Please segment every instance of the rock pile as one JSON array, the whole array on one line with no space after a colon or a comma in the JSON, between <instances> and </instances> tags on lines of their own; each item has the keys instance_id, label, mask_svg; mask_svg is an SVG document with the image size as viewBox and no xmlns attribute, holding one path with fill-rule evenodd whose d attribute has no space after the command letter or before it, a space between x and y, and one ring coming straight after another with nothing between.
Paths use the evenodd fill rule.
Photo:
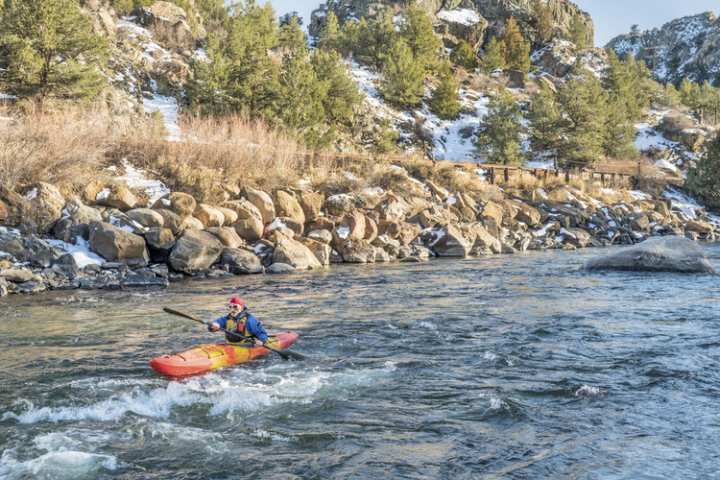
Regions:
<instances>
[{"instance_id":1,"label":"rock pile","mask_svg":"<svg viewBox=\"0 0 720 480\"><path fill-rule=\"evenodd\" d=\"M637 243L651 236L677 235L696 240L716 240L719 226L701 212L691 215L673 208L667 200L642 193L601 189L593 196L566 185L509 193L486 183L482 189L453 192L429 179L415 178L400 166L391 166L396 191L376 187L331 194L291 186L268 193L248 186L218 205L200 203L186 193L172 192L145 206L131 190L118 184L84 193L87 204L77 197L66 198L51 184L37 184L23 195L1 195L6 211L5 224L12 228L0 229L0 294L70 288L120 288L132 286L163 286L178 278L319 269L333 263L420 262L433 257L467 257L546 249L567 249Z\"/></svg>"}]
</instances>

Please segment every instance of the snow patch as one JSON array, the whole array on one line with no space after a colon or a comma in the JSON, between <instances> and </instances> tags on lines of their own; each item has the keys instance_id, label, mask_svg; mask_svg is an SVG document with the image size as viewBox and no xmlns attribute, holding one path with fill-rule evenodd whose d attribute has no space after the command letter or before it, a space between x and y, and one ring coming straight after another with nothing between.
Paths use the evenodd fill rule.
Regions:
<instances>
[{"instance_id":1,"label":"snow patch","mask_svg":"<svg viewBox=\"0 0 720 480\"><path fill-rule=\"evenodd\" d=\"M474 25L480 22L480 17L478 13L471 9L457 9L455 10L441 10L435 15L440 19L448 22L470 26Z\"/></svg>"},{"instance_id":2,"label":"snow patch","mask_svg":"<svg viewBox=\"0 0 720 480\"><path fill-rule=\"evenodd\" d=\"M103 258L90 250L89 243L80 236L77 236L74 245L60 240L48 239L47 242L52 245L59 248L72 255L79 268L83 268L89 265L101 265L107 261Z\"/></svg>"}]
</instances>

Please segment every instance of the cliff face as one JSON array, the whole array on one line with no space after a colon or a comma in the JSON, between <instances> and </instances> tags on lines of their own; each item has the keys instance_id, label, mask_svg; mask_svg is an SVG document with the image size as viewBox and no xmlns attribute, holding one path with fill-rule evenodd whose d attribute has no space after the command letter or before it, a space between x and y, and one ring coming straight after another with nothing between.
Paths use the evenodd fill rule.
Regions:
<instances>
[{"instance_id":1,"label":"cliff face","mask_svg":"<svg viewBox=\"0 0 720 480\"><path fill-rule=\"evenodd\" d=\"M437 14L442 11L452 11L472 12L479 17L478 23L487 23L488 27L485 31L484 41L500 33L506 20L512 16L516 18L527 37L535 43L537 35L534 7L537 0L420 0L419 4L440 22L447 21ZM403 9L403 4L390 1L369 2L365 0L340 0L322 4L313 13L310 24L310 32L313 36L318 33L328 10L334 10L341 21L351 18L370 17L385 9L396 11ZM539 0L546 2L551 11L556 35L561 38L569 38L573 23L578 20L584 25L587 33L586 44L593 45L594 27L591 17L572 2L567 0Z\"/></svg>"},{"instance_id":2,"label":"cliff face","mask_svg":"<svg viewBox=\"0 0 720 480\"><path fill-rule=\"evenodd\" d=\"M667 23L661 27L646 31L636 31L616 37L607 44L606 48L614 50L619 56L631 54L645 62L659 81L670 82L677 82L686 77L695 81L716 80L720 74L720 22L710 11L702 14L680 18Z\"/></svg>"}]
</instances>

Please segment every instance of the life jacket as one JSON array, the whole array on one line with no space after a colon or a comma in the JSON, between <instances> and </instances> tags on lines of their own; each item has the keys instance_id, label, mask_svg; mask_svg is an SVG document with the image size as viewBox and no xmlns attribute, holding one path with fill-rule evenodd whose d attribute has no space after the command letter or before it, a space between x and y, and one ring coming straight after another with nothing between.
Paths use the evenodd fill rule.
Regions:
<instances>
[{"instance_id":1,"label":"life jacket","mask_svg":"<svg viewBox=\"0 0 720 480\"><path fill-rule=\"evenodd\" d=\"M247 328L247 318L249 314L246 309L235 318L228 316L225 329L231 332L234 332L246 337L254 337ZM242 339L226 333L226 341L233 343L253 343L253 340Z\"/></svg>"}]
</instances>

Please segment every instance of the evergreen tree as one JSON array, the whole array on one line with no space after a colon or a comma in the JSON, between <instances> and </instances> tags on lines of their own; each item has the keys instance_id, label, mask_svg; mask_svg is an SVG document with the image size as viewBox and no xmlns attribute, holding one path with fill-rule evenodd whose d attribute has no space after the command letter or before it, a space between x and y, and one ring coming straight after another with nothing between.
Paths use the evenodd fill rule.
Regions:
<instances>
[{"instance_id":1,"label":"evergreen tree","mask_svg":"<svg viewBox=\"0 0 720 480\"><path fill-rule=\"evenodd\" d=\"M362 98L354 81L349 77L347 70L338 53L331 51L318 50L313 55L312 62L316 77L322 85L322 91L327 92L322 100L326 121L332 124L342 124L349 125L353 118L355 109L360 102Z\"/></svg>"},{"instance_id":2,"label":"evergreen tree","mask_svg":"<svg viewBox=\"0 0 720 480\"><path fill-rule=\"evenodd\" d=\"M560 150L560 158L563 163L569 166L587 166L592 165L602 158L606 123L606 101L605 94L600 83L595 76L588 72L581 72L579 77L573 78L564 84L561 88L558 96L563 116L562 130L563 138Z\"/></svg>"},{"instance_id":3,"label":"evergreen tree","mask_svg":"<svg viewBox=\"0 0 720 480\"><path fill-rule=\"evenodd\" d=\"M553 160L557 169L557 162L558 152L561 146L562 134L562 118L560 106L558 103L555 92L546 84L542 83L539 91L533 95L529 111L529 134L531 153L540 153L550 156Z\"/></svg>"},{"instance_id":4,"label":"evergreen tree","mask_svg":"<svg viewBox=\"0 0 720 480\"><path fill-rule=\"evenodd\" d=\"M459 98L459 83L455 77L449 65L444 65L441 69L440 74L439 83L433 92L429 105L432 112L442 119L452 119L457 118L460 112L461 106Z\"/></svg>"},{"instance_id":5,"label":"evergreen tree","mask_svg":"<svg viewBox=\"0 0 720 480\"><path fill-rule=\"evenodd\" d=\"M481 61L482 67L485 72L490 72L497 69L504 69L506 65L505 60L505 51L503 42L498 41L496 37L492 37L489 41L484 50Z\"/></svg>"},{"instance_id":6,"label":"evergreen tree","mask_svg":"<svg viewBox=\"0 0 720 480\"><path fill-rule=\"evenodd\" d=\"M662 88L662 92L660 102L663 105L669 107L675 107L681 103L680 94L675 86L671 83L666 83Z\"/></svg>"},{"instance_id":7,"label":"evergreen tree","mask_svg":"<svg viewBox=\"0 0 720 480\"><path fill-rule=\"evenodd\" d=\"M343 57L347 57L352 54L359 59L360 59L367 49L367 40L364 36L367 32L368 27L364 17L359 20L350 19L344 22L340 31L339 44L338 48Z\"/></svg>"},{"instance_id":8,"label":"evergreen tree","mask_svg":"<svg viewBox=\"0 0 720 480\"><path fill-rule=\"evenodd\" d=\"M191 109L203 115L224 114L234 111L236 107L236 100L229 92L230 61L225 55L220 45L220 41L215 34L209 34L206 44L207 61L200 59L194 59L191 63L192 74L187 86L187 96Z\"/></svg>"},{"instance_id":9,"label":"evergreen tree","mask_svg":"<svg viewBox=\"0 0 720 480\"><path fill-rule=\"evenodd\" d=\"M576 50L580 51L586 49L588 45L588 39L587 28L585 24L581 19L579 15L575 15L572 19L570 29L570 40L576 45Z\"/></svg>"},{"instance_id":10,"label":"evergreen tree","mask_svg":"<svg viewBox=\"0 0 720 480\"><path fill-rule=\"evenodd\" d=\"M605 112L605 123L603 149L605 155L614 158L625 158L637 156L638 152L634 143L636 132L633 122L629 119L625 101L612 95L608 95Z\"/></svg>"},{"instance_id":11,"label":"evergreen tree","mask_svg":"<svg viewBox=\"0 0 720 480\"><path fill-rule=\"evenodd\" d=\"M510 17L506 22L505 29L502 39L504 46L505 62L508 68L520 71L524 73L528 73L530 66L530 46L529 42L525 40L514 17Z\"/></svg>"},{"instance_id":12,"label":"evergreen tree","mask_svg":"<svg viewBox=\"0 0 720 480\"><path fill-rule=\"evenodd\" d=\"M279 84L278 112L281 120L286 127L301 134L308 145L313 146L325 145L329 140L327 129L323 127L325 117L322 101L327 94L326 85L319 82L307 53L292 55L286 55L283 61L283 66Z\"/></svg>"},{"instance_id":13,"label":"evergreen tree","mask_svg":"<svg viewBox=\"0 0 720 480\"><path fill-rule=\"evenodd\" d=\"M709 208L716 209L720 209L720 135L718 135L706 145L704 155L688 171L686 184L691 193L699 197Z\"/></svg>"},{"instance_id":14,"label":"evergreen tree","mask_svg":"<svg viewBox=\"0 0 720 480\"><path fill-rule=\"evenodd\" d=\"M451 59L455 64L464 68L469 71L474 70L477 66L477 58L475 52L467 40L460 40L457 45L453 49L451 55Z\"/></svg>"},{"instance_id":15,"label":"evergreen tree","mask_svg":"<svg viewBox=\"0 0 720 480\"><path fill-rule=\"evenodd\" d=\"M364 63L373 65L377 70L382 70L389 55L389 51L393 47L398 36L392 21L392 16L389 12L384 10L380 13L370 22L366 24L367 26L366 30L361 30L360 35L363 40L362 45L365 51L361 52L360 60ZM363 27L362 18L360 27Z\"/></svg>"},{"instance_id":16,"label":"evergreen tree","mask_svg":"<svg viewBox=\"0 0 720 480\"><path fill-rule=\"evenodd\" d=\"M319 36L317 43L317 47L322 50L332 50L340 52L342 48L341 45L341 36L339 23L336 15L333 10L330 10L327 15Z\"/></svg>"},{"instance_id":17,"label":"evergreen tree","mask_svg":"<svg viewBox=\"0 0 720 480\"><path fill-rule=\"evenodd\" d=\"M0 77L0 89L20 97L33 97L40 103L50 97L70 99L91 97L99 92L106 83L101 71L106 59L106 44L102 38L94 34L89 20L81 11L77 0L6 0L0 28L0 63L6 66Z\"/></svg>"},{"instance_id":18,"label":"evergreen tree","mask_svg":"<svg viewBox=\"0 0 720 480\"><path fill-rule=\"evenodd\" d=\"M482 122L481 131L478 137L478 146L481 153L487 156L489 163L498 164L521 164L523 160L521 144L521 134L523 130L521 122L522 117L520 108L515 100L508 91L504 91L491 99L489 103L489 112Z\"/></svg>"},{"instance_id":19,"label":"evergreen tree","mask_svg":"<svg viewBox=\"0 0 720 480\"><path fill-rule=\"evenodd\" d=\"M279 45L287 52L294 54L303 54L307 53L307 40L304 32L303 32L299 18L295 15L293 15L280 27L279 36Z\"/></svg>"},{"instance_id":20,"label":"evergreen tree","mask_svg":"<svg viewBox=\"0 0 720 480\"><path fill-rule=\"evenodd\" d=\"M278 27L273 10L269 3L261 7L252 2L237 6L238 11L232 19L226 47L226 55L230 64L228 77L229 83L227 91L234 98L236 109L245 111L254 116L262 116L270 120L274 117L277 105L279 84L278 79L280 70L277 64L268 56L268 51L278 46Z\"/></svg>"},{"instance_id":21,"label":"evergreen tree","mask_svg":"<svg viewBox=\"0 0 720 480\"><path fill-rule=\"evenodd\" d=\"M550 7L546 0L535 0L533 5L535 24L537 30L539 42L540 45L544 44L552 40L554 33L554 21L551 8Z\"/></svg>"},{"instance_id":22,"label":"evergreen tree","mask_svg":"<svg viewBox=\"0 0 720 480\"><path fill-rule=\"evenodd\" d=\"M400 34L410 48L417 61L422 63L424 68L431 70L437 61L438 53L442 45L440 39L435 33L433 29L432 23L425 10L418 5L413 4L405 11L405 20L402 24L400 30Z\"/></svg>"},{"instance_id":23,"label":"evergreen tree","mask_svg":"<svg viewBox=\"0 0 720 480\"><path fill-rule=\"evenodd\" d=\"M424 93L424 72L423 65L414 58L412 52L403 39L397 39L393 44L383 71L383 76L380 88L382 94L388 102L401 107L411 107L419 105Z\"/></svg>"}]
</instances>

